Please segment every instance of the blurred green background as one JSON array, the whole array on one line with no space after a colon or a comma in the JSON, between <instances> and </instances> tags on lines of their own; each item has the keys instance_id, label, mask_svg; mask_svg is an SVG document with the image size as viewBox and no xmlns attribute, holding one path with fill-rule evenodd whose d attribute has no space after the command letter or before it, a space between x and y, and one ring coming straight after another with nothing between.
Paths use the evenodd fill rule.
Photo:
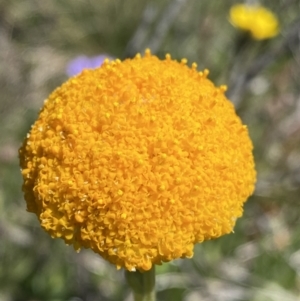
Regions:
<instances>
[{"instance_id":1,"label":"blurred green background","mask_svg":"<svg viewBox=\"0 0 300 301\"><path fill-rule=\"evenodd\" d=\"M211 301L291 301L300 300L300 229L299 225L300 169L300 0L267 0L259 2L270 9L279 17L281 33L273 39L264 41L249 40L241 45L241 32L232 26L228 20L229 8L238 1L162 0L88 0L84 1L58 0L47 1L29 0L1 0L0 5L0 245L0 301L56 301L133 300L122 273L89 250L83 250L78 254L60 240L53 240L40 227L36 217L26 212L26 207L21 190L21 176L18 164L18 149L48 94L67 79L66 65L78 55L92 56L105 53L123 59L149 47L161 58L167 51L176 59L187 58L190 64L196 61L199 71L207 67L210 71L209 77L218 85L225 84L229 86L228 96L234 103L238 113L248 126L255 147L254 151L258 174L256 191L246 204L244 216L238 220L234 234L196 245L194 259L177 260L157 268L157 286L158 300Z\"/></svg>"}]
</instances>

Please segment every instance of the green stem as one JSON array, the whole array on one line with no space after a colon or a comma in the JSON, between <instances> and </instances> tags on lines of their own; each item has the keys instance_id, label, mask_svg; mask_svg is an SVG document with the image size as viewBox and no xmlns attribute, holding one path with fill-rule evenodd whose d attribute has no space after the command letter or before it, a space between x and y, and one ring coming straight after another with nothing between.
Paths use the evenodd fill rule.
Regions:
<instances>
[{"instance_id":1,"label":"green stem","mask_svg":"<svg viewBox=\"0 0 300 301\"><path fill-rule=\"evenodd\" d=\"M141 272L138 271L134 272L125 271L125 275L127 282L131 288L133 292L134 297L134 301L154 301L156 300L155 295L155 266L153 265L151 269L149 271Z\"/></svg>"}]
</instances>

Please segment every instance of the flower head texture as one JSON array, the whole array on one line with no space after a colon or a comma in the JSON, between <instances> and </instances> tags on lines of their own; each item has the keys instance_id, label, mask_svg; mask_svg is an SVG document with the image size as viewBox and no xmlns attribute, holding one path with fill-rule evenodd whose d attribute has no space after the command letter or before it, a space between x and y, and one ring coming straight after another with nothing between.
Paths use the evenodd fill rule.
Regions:
<instances>
[{"instance_id":1,"label":"flower head texture","mask_svg":"<svg viewBox=\"0 0 300 301\"><path fill-rule=\"evenodd\" d=\"M237 4L232 6L230 10L230 20L233 25L242 30L250 32L252 38L258 40L262 40L271 38L277 35L279 31L279 26L277 17L269 10L261 6L248 5L244 4Z\"/></svg>"},{"instance_id":2,"label":"flower head texture","mask_svg":"<svg viewBox=\"0 0 300 301\"><path fill-rule=\"evenodd\" d=\"M78 74L84 70L85 69L93 69L99 67L104 63L105 59L112 59L111 57L107 55L102 54L97 56L92 57L88 57L84 55L81 55L70 61L68 65L67 66L66 73L67 71L68 76L74 76Z\"/></svg>"},{"instance_id":3,"label":"flower head texture","mask_svg":"<svg viewBox=\"0 0 300 301\"><path fill-rule=\"evenodd\" d=\"M107 61L98 69L86 70L70 79L50 95L40 112L39 116L19 151L20 161L24 181L23 188L28 211L36 214L43 228L54 238L59 237L76 249L83 247L91 249L119 268L123 267L129 270L149 270L152 265L178 258L192 257L194 245L232 232L236 219L242 215L244 202L253 191L256 175L252 153L252 145L247 129L236 114L233 106L224 95L225 86L217 87L207 78L208 71L198 72L195 63L188 67L184 58L179 62L171 59L170 54L162 61L147 50L145 56L137 55L134 59Z\"/></svg>"}]
</instances>

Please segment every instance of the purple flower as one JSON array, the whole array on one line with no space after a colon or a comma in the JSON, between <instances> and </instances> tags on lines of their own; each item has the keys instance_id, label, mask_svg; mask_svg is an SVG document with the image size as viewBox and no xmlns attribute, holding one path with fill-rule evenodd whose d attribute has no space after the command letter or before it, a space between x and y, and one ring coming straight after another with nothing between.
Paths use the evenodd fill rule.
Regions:
<instances>
[{"instance_id":1,"label":"purple flower","mask_svg":"<svg viewBox=\"0 0 300 301\"><path fill-rule=\"evenodd\" d=\"M82 55L77 57L69 62L68 66L67 64L66 72L70 77L78 74L84 69L91 69L96 68L101 66L106 58L109 59L113 59L111 56L103 54L104 55L93 56L95 57L89 57Z\"/></svg>"}]
</instances>

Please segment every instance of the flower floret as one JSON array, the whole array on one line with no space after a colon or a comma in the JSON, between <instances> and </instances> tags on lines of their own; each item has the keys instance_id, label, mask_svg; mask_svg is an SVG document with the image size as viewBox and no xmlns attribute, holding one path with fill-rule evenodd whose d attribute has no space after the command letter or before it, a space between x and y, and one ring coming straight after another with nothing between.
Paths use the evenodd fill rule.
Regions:
<instances>
[{"instance_id":1,"label":"flower floret","mask_svg":"<svg viewBox=\"0 0 300 301\"><path fill-rule=\"evenodd\" d=\"M231 232L237 218L242 215L243 204L254 189L255 175L251 141L247 129L235 113L233 106L224 95L225 87L216 87L207 77L208 71L198 72L194 63L190 69L184 60L177 62L168 55L161 61L147 50L145 55L122 61L106 61L100 68L85 71L70 79L50 95L20 150L20 159L24 181L23 188L28 210L36 214L43 228L53 237L59 237L76 248L89 248L117 266L132 270L149 270L152 265L182 257L192 257L194 245L205 240L212 239Z\"/></svg>"},{"instance_id":2,"label":"flower floret","mask_svg":"<svg viewBox=\"0 0 300 301\"><path fill-rule=\"evenodd\" d=\"M250 32L251 36L257 40L262 40L271 38L277 35L279 31L279 23L277 18L275 14L266 8L262 6L258 5L253 5L237 4L232 6L230 10L230 20L232 24L242 30Z\"/></svg>"}]
</instances>

